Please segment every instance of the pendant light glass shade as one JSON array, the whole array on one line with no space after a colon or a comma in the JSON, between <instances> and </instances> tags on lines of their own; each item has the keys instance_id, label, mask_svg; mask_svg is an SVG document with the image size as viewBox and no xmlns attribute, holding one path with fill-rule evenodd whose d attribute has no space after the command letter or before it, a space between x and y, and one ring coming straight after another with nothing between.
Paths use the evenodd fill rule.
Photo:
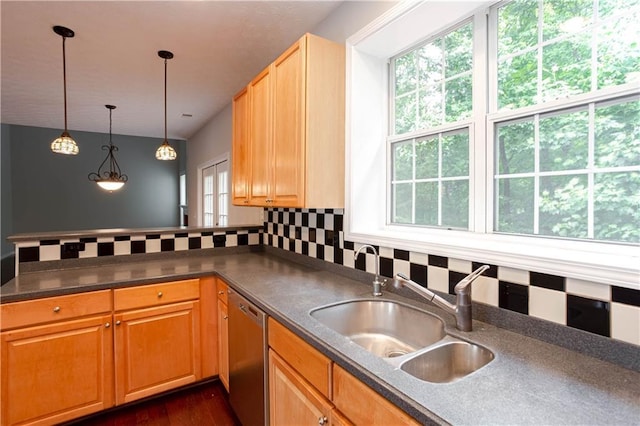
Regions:
<instances>
[{"instance_id":1,"label":"pendant light glass shade","mask_svg":"<svg viewBox=\"0 0 640 426\"><path fill-rule=\"evenodd\" d=\"M67 127L67 102L66 79L66 53L65 46L66 38L74 37L74 32L67 28L60 26L54 26L53 31L62 37L63 59L63 79L64 101L64 130L60 137L56 138L51 144L51 148L52 152L61 154L72 155L78 154L79 149L75 141L68 132Z\"/></svg>"},{"instance_id":2,"label":"pendant light glass shade","mask_svg":"<svg viewBox=\"0 0 640 426\"><path fill-rule=\"evenodd\" d=\"M128 179L127 175L121 173L121 170L115 158L114 152L119 150L112 142L112 112L116 107L112 105L105 105L105 107L109 109L109 116L110 120L109 129L109 145L103 145L101 149L109 151L105 159L100 165L97 173L93 172L88 175L89 180L96 182L101 188L111 192L118 190L124 186ZM109 169L102 171L102 168L108 161Z\"/></svg>"},{"instance_id":3,"label":"pendant light glass shade","mask_svg":"<svg viewBox=\"0 0 640 426\"><path fill-rule=\"evenodd\" d=\"M167 137L167 60L173 58L173 53L168 51L160 50L162 51L158 51L158 56L164 60L164 130L164 140L161 146L156 151L156 159L161 160L174 160L177 158L177 154L174 148L170 146Z\"/></svg>"}]
</instances>

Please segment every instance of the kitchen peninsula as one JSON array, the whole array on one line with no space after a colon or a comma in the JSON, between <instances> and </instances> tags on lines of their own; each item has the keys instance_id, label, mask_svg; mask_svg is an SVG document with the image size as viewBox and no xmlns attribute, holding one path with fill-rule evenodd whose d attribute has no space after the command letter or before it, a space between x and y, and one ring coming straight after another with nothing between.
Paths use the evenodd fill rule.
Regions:
<instances>
[{"instance_id":1,"label":"kitchen peninsula","mask_svg":"<svg viewBox=\"0 0 640 426\"><path fill-rule=\"evenodd\" d=\"M213 281L221 279L329 360L335 366L348 372L404 412L423 424L471 423L512 424L634 424L640 417L640 373L637 368L629 369L481 322L475 320L473 332L461 332L455 329L453 318L434 307L386 290L382 299L398 301L431 313L443 319L448 334L483 346L494 352L495 360L459 381L443 384L425 382L409 375L323 325L308 314L312 309L341 301L371 298L370 276L344 267L327 267L326 263L258 244L236 246L103 257L89 262L65 259L49 261L62 268L19 273L17 277L2 287L3 328L5 324L4 310L14 302L43 300L58 296L86 295L142 288L178 282L181 289L196 286L190 280L199 281L201 299L207 286L214 286ZM211 236L212 242L217 232L230 232L240 241L240 235L260 235L256 229L215 230ZM216 336L217 330L200 321L201 336ZM195 238L196 231L172 230L175 238ZM2 330L3 370L4 374L7 337L13 332ZM3 413L7 413L5 404L7 392L6 374L3 375ZM100 314L108 323L118 315ZM95 236L97 245L102 236ZM82 313L77 320L87 317ZM192 302L196 297L186 296Z\"/></svg>"}]
</instances>

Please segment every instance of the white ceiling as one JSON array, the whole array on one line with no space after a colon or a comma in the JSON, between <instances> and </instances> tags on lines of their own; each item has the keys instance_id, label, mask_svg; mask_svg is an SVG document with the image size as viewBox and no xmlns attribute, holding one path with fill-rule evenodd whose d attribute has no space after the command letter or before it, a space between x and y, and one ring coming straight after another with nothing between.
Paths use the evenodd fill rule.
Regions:
<instances>
[{"instance_id":1,"label":"white ceiling","mask_svg":"<svg viewBox=\"0 0 640 426\"><path fill-rule=\"evenodd\" d=\"M82 1L0 1L1 24L1 123L62 129L64 125L62 56L62 38L53 32L52 27L57 24L72 29L76 37L66 39L68 111L68 126L72 136L74 130L107 133L109 120L105 104L117 105L113 115L113 133L163 138L164 129L164 61L156 55L159 50L170 50L175 56L168 63L168 137L174 139L187 139L230 102L233 95L261 70L304 33L310 31L340 5L340 1ZM182 114L193 114L190 119Z\"/></svg>"}]
</instances>

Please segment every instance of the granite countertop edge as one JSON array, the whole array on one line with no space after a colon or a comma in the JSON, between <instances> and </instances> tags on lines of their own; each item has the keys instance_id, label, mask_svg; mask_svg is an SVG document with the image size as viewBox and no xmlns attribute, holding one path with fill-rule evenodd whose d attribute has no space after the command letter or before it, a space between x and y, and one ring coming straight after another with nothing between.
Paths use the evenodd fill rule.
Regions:
<instances>
[{"instance_id":1,"label":"granite countertop edge","mask_svg":"<svg viewBox=\"0 0 640 426\"><path fill-rule=\"evenodd\" d=\"M310 309L346 300L370 298L370 286L362 282L308 265L302 265L264 252L228 253L221 251L219 255L205 255L83 268L20 275L0 289L1 303L81 292L217 275L275 319L283 323L307 342L419 421L426 424L461 423L523 424L610 423L637 423L640 418L640 373L478 321L474 321L474 332L465 333L455 330L452 318L435 308L386 291L384 298L407 303L436 315L444 321L449 334L490 348L497 355L491 363L461 380L450 384L436 384L423 382L408 375L321 324L309 315ZM60 287L52 289L38 284L59 280ZM83 274L86 280L95 279L93 283L81 283Z\"/></svg>"}]
</instances>

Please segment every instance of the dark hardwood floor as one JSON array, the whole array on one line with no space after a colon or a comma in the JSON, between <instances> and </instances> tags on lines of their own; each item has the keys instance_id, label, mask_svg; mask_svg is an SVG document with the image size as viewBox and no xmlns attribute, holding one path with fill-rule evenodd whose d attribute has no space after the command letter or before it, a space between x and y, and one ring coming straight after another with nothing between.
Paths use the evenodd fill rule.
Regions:
<instances>
[{"instance_id":1,"label":"dark hardwood floor","mask_svg":"<svg viewBox=\"0 0 640 426\"><path fill-rule=\"evenodd\" d=\"M131 426L135 425L156 426L203 426L207 425L224 426L236 426L240 425L228 402L228 396L220 380L216 380L171 393L118 408L113 409L77 420L65 425L84 426Z\"/></svg>"}]
</instances>

